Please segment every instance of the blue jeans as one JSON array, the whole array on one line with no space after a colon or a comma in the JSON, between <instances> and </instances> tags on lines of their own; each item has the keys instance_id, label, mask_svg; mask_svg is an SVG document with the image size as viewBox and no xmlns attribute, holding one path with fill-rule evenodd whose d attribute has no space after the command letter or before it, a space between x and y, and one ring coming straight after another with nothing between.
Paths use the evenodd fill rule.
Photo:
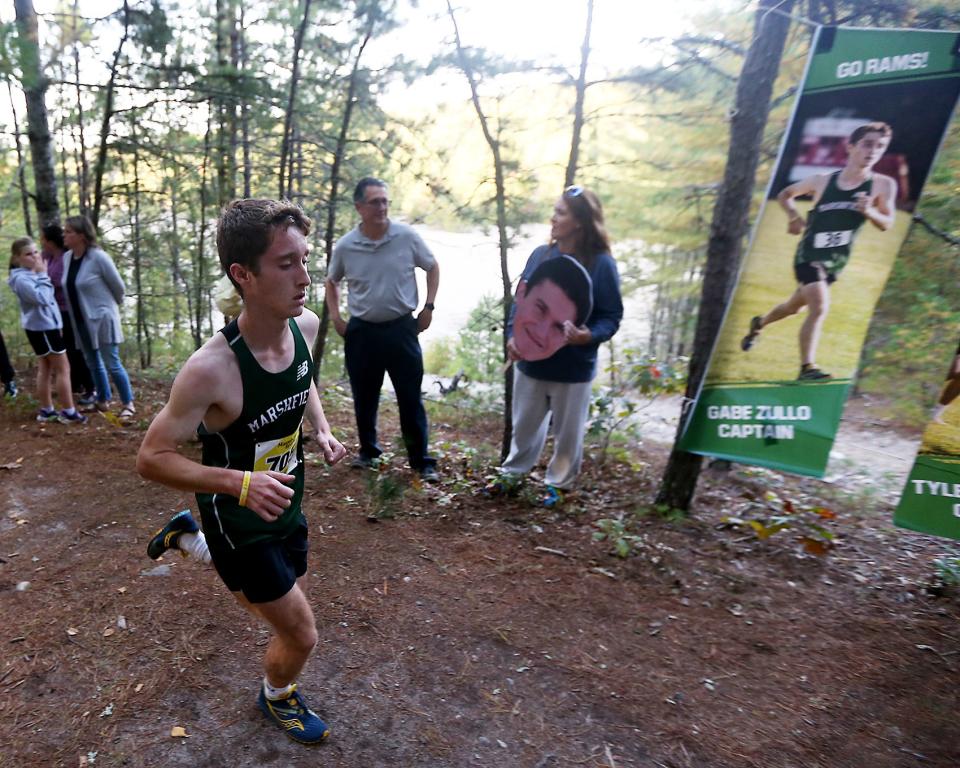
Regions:
<instances>
[{"instance_id":1,"label":"blue jeans","mask_svg":"<svg viewBox=\"0 0 960 768\"><path fill-rule=\"evenodd\" d=\"M127 404L132 403L134 398L128 375L124 368L120 359L118 344L101 344L100 349L95 351L83 345L83 352L89 369L93 375L98 402L105 402L110 399L111 391L108 375L108 371L116 386L122 403Z\"/></svg>"}]
</instances>

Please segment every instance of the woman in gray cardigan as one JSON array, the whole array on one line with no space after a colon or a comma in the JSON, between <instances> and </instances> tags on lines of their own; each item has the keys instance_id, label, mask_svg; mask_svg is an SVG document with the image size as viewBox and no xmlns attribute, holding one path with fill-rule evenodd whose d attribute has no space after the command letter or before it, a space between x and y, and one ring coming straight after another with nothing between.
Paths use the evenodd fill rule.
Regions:
<instances>
[{"instance_id":1,"label":"woman in gray cardigan","mask_svg":"<svg viewBox=\"0 0 960 768\"><path fill-rule=\"evenodd\" d=\"M128 375L119 357L119 345L123 340L118 307L124 298L125 286L113 262L107 254L97 246L95 229L86 216L67 217L63 230L64 242L68 249L63 256L64 263L62 285L69 305L77 346L83 353L96 385L97 409L106 412L111 393L108 371L117 389L122 403L121 418L132 418L135 413L133 394Z\"/></svg>"}]
</instances>

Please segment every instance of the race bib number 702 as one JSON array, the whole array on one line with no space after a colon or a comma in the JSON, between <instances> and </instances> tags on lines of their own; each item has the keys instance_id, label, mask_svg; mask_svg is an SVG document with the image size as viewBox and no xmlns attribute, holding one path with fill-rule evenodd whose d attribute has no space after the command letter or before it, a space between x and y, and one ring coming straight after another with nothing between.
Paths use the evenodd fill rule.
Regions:
<instances>
[{"instance_id":1,"label":"race bib number 702","mask_svg":"<svg viewBox=\"0 0 960 768\"><path fill-rule=\"evenodd\" d=\"M298 464L297 450L300 431L299 427L294 433L283 438L257 443L255 449L254 471L274 471L289 474L295 469Z\"/></svg>"}]
</instances>

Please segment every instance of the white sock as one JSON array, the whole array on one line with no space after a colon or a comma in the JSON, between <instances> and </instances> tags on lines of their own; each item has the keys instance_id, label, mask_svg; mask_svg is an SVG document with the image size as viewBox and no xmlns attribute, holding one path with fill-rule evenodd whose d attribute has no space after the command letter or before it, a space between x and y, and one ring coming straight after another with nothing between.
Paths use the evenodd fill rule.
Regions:
<instances>
[{"instance_id":1,"label":"white sock","mask_svg":"<svg viewBox=\"0 0 960 768\"><path fill-rule=\"evenodd\" d=\"M76 412L75 408L70 407L72 408L62 410L64 414L70 416L74 415Z\"/></svg>"},{"instance_id":2,"label":"white sock","mask_svg":"<svg viewBox=\"0 0 960 768\"><path fill-rule=\"evenodd\" d=\"M211 561L209 550L202 530L196 533L182 533L177 540L177 548L191 556L204 564L209 564Z\"/></svg>"},{"instance_id":3,"label":"white sock","mask_svg":"<svg viewBox=\"0 0 960 768\"><path fill-rule=\"evenodd\" d=\"M263 678L263 687L265 695L268 699L275 700L286 698L295 689L295 684L293 683L281 688L276 688L270 685L266 677Z\"/></svg>"}]
</instances>

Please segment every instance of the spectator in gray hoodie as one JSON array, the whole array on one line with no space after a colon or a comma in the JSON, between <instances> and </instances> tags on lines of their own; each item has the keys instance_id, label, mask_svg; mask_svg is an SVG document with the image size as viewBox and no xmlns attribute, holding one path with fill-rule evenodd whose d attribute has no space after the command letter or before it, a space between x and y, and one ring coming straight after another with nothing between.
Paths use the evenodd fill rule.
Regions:
<instances>
[{"instance_id":1,"label":"spectator in gray hoodie","mask_svg":"<svg viewBox=\"0 0 960 768\"><path fill-rule=\"evenodd\" d=\"M46 265L35 243L29 238L23 237L12 242L10 269L8 284L20 303L21 324L38 358L37 395L41 407L36 419L41 422L56 421L84 423L87 418L75 410L71 388L69 365L61 332L62 318L55 298L53 285L46 271ZM53 406L52 393L54 382L62 409L59 413Z\"/></svg>"}]
</instances>

